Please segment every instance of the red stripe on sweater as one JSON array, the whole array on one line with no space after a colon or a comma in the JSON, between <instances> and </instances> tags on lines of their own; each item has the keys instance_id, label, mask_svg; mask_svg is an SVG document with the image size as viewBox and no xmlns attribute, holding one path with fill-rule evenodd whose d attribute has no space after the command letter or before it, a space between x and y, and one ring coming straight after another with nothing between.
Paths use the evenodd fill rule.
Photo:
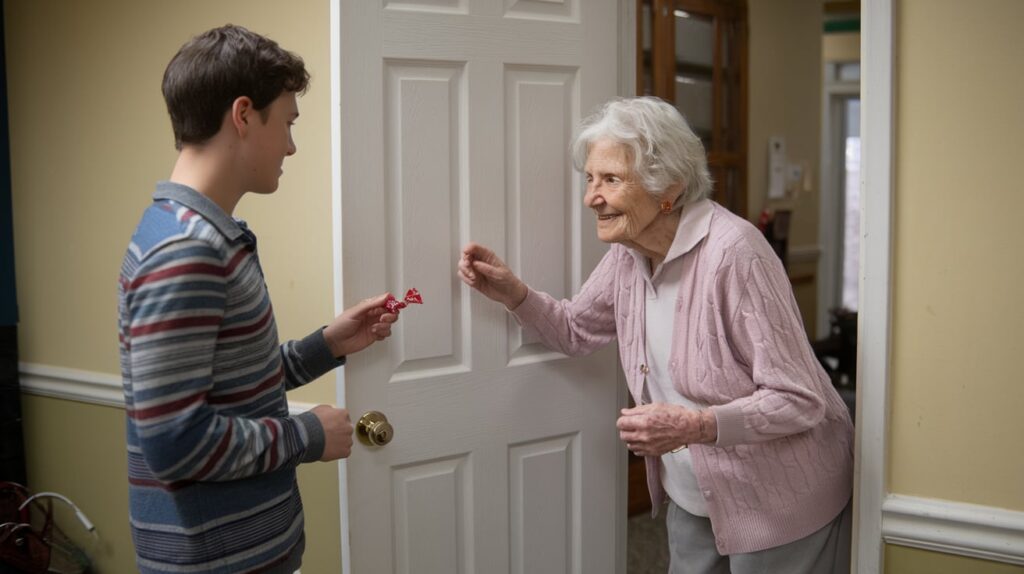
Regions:
<instances>
[{"instance_id":1,"label":"red stripe on sweater","mask_svg":"<svg viewBox=\"0 0 1024 574\"><path fill-rule=\"evenodd\" d=\"M222 316L210 316L196 316L184 317L151 323L130 328L130 336L134 337L147 335L159 332L196 327L212 326L216 326L220 324L222 320Z\"/></svg>"},{"instance_id":2,"label":"red stripe on sweater","mask_svg":"<svg viewBox=\"0 0 1024 574\"><path fill-rule=\"evenodd\" d=\"M225 270L225 275L229 275L233 273L240 262L250 255L252 253L246 247L238 250L228 263Z\"/></svg>"},{"instance_id":3,"label":"red stripe on sweater","mask_svg":"<svg viewBox=\"0 0 1024 574\"><path fill-rule=\"evenodd\" d=\"M277 460L277 445L278 433L277 424L273 421L266 418L263 422L269 429L271 433L270 459L269 462L268 471L276 468Z\"/></svg>"},{"instance_id":4,"label":"red stripe on sweater","mask_svg":"<svg viewBox=\"0 0 1024 574\"><path fill-rule=\"evenodd\" d=\"M204 478L211 472L218 462L222 459L230 444L234 428L232 424L228 424L227 429L216 449L210 456L203 468L198 472L197 477L200 480Z\"/></svg>"},{"instance_id":5,"label":"red stripe on sweater","mask_svg":"<svg viewBox=\"0 0 1024 574\"><path fill-rule=\"evenodd\" d=\"M226 274L225 268L218 265L206 263L187 263L162 269L137 277L130 285L130 289L134 290L141 286L152 282L184 275L193 274L212 275L220 277L224 277Z\"/></svg>"},{"instance_id":6,"label":"red stripe on sweater","mask_svg":"<svg viewBox=\"0 0 1024 574\"><path fill-rule=\"evenodd\" d=\"M272 316L272 309L268 306L267 310L255 323L248 325L227 329L222 329L218 334L218 339L222 339L239 336L247 335L263 329L268 323Z\"/></svg>"},{"instance_id":7,"label":"red stripe on sweater","mask_svg":"<svg viewBox=\"0 0 1024 574\"><path fill-rule=\"evenodd\" d=\"M208 397L208 404L225 404L238 402L259 394L270 388L279 384L283 378L283 369L279 369L273 376L256 387L239 392L213 396Z\"/></svg>"},{"instance_id":8,"label":"red stripe on sweater","mask_svg":"<svg viewBox=\"0 0 1024 574\"><path fill-rule=\"evenodd\" d=\"M204 399L206 395L205 391L173 401L144 409L128 409L127 413L130 418L137 420L143 420L160 416L183 409L191 405Z\"/></svg>"},{"instance_id":9,"label":"red stripe on sweater","mask_svg":"<svg viewBox=\"0 0 1024 574\"><path fill-rule=\"evenodd\" d=\"M166 483L153 479L145 479L129 477L129 484L136 486L154 488L170 492L179 490L192 484L195 481L175 481L170 483Z\"/></svg>"}]
</instances>

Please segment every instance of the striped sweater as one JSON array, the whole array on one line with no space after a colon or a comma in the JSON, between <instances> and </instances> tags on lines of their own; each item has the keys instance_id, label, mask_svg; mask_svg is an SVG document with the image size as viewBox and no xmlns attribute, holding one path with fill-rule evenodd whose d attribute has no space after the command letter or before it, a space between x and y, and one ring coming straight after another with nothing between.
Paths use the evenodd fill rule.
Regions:
<instances>
[{"instance_id":1,"label":"striped sweater","mask_svg":"<svg viewBox=\"0 0 1024 574\"><path fill-rule=\"evenodd\" d=\"M811 534L837 517L852 496L853 430L849 412L812 353L787 275L776 255L756 228L712 201L704 200L686 207L676 233L688 235L672 333L646 333L652 337L671 337L669 368L676 390L697 404L705 405L715 414L718 426L718 443L690 445L694 470L708 509L718 552L722 555L753 552L786 544ZM545 344L568 355L585 355L617 339L626 382L636 402L641 403L646 361L644 297L646 292L639 264L647 262L626 247L614 244L574 298L560 301L532 289L513 314L520 323L537 333ZM664 499L658 457L646 457L648 485L656 511Z\"/></svg>"},{"instance_id":2,"label":"striped sweater","mask_svg":"<svg viewBox=\"0 0 1024 574\"><path fill-rule=\"evenodd\" d=\"M162 181L128 246L119 281L120 354L126 410L131 530L141 573L294 572L300 565L304 544L302 503L297 489L295 466L320 459L324 448L323 428L312 412L289 417L285 391L303 385L343 363L332 357L320 329L300 341L279 344L272 307L257 255L255 235L243 223L226 215L215 203L190 188Z\"/></svg>"}]
</instances>

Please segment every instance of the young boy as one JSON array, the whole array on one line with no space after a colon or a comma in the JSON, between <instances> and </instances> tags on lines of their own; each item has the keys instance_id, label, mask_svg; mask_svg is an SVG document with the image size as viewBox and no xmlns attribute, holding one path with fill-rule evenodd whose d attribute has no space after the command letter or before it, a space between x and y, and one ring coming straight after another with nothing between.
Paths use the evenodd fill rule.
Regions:
<instances>
[{"instance_id":1,"label":"young boy","mask_svg":"<svg viewBox=\"0 0 1024 574\"><path fill-rule=\"evenodd\" d=\"M284 392L305 384L345 363L345 357L389 336L398 315L384 311L385 294L356 305L300 341L279 344L273 312L257 254L255 234L230 214L245 193L269 194L277 190L283 160L296 151L289 129L299 115L295 97L305 91L309 77L302 60L267 38L230 24L207 32L187 42L169 63L162 81L179 155L169 180L158 182L153 203L144 213L125 256L120 279L119 298L121 364L126 404L131 526L140 572L263 572L292 574L299 568L304 548L303 513L294 470L299 463L335 460L349 456L353 430L347 411L324 405L291 417Z\"/></svg>"}]
</instances>

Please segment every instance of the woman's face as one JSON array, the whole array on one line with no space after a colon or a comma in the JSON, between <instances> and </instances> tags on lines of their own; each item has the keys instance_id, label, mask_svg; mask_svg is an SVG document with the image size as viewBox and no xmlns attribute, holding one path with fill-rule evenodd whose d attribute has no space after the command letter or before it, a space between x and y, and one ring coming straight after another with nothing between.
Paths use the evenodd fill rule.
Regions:
<instances>
[{"instance_id":1,"label":"woman's face","mask_svg":"<svg viewBox=\"0 0 1024 574\"><path fill-rule=\"evenodd\" d=\"M602 138L591 145L584 169L587 183L584 204L594 210L597 216L597 233L600 241L622 243L635 242L659 215L660 209L657 199L642 187L634 173L628 148L618 143Z\"/></svg>"}]
</instances>

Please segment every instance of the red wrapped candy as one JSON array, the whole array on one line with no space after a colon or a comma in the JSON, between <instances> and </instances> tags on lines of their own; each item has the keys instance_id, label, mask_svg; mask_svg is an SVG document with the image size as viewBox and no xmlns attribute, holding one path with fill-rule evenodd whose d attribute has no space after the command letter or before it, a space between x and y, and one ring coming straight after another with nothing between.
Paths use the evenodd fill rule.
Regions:
<instances>
[{"instance_id":1,"label":"red wrapped candy","mask_svg":"<svg viewBox=\"0 0 1024 574\"><path fill-rule=\"evenodd\" d=\"M409 304L423 304L423 299L419 292L414 288L407 290L404 300L399 300L391 294L389 294L384 304L389 313L397 313Z\"/></svg>"},{"instance_id":2,"label":"red wrapped candy","mask_svg":"<svg viewBox=\"0 0 1024 574\"><path fill-rule=\"evenodd\" d=\"M406 303L422 304L423 302L422 297L416 288L412 288L407 291L404 299Z\"/></svg>"}]
</instances>

